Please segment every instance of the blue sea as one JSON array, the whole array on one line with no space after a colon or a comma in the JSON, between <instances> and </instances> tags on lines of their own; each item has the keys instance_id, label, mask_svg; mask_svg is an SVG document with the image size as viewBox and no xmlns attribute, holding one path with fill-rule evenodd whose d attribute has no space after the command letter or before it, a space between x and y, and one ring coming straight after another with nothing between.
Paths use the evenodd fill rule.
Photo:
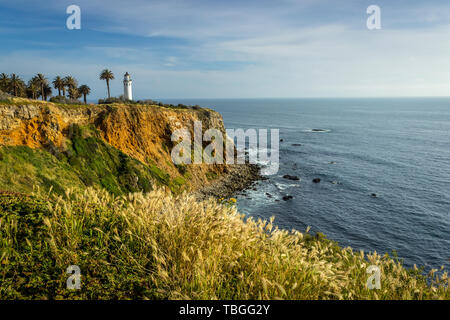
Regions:
<instances>
[{"instance_id":1,"label":"blue sea","mask_svg":"<svg viewBox=\"0 0 450 320\"><path fill-rule=\"evenodd\" d=\"M253 217L269 218L275 215L275 223L282 228L304 230L310 225L312 232L321 232L342 246L349 246L357 250L397 253L407 267L415 265L438 269L442 264L450 271L450 98L396 98L356 99L226 99L220 100L192 99L163 100L172 103L196 104L214 109L222 114L227 128L280 129L280 165L279 172L258 183L255 190L249 190L237 197L239 210ZM282 178L286 174L299 176L300 182ZM286 201L281 200L284 195L292 195L293 199ZM313 178L321 178L321 183L312 183ZM320 133L311 129L324 129Z\"/></svg>"}]
</instances>

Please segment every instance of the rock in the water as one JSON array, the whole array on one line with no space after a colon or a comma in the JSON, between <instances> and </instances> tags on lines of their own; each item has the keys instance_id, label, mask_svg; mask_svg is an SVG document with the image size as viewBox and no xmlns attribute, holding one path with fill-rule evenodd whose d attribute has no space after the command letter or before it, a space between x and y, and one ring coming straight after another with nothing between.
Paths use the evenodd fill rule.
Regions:
<instances>
[{"instance_id":1,"label":"rock in the water","mask_svg":"<svg viewBox=\"0 0 450 320\"><path fill-rule=\"evenodd\" d=\"M292 180L296 180L296 181L300 180L300 178L296 176L290 175L284 175L283 178L285 179Z\"/></svg>"},{"instance_id":2,"label":"rock in the water","mask_svg":"<svg viewBox=\"0 0 450 320\"><path fill-rule=\"evenodd\" d=\"M331 161L331 162L328 163L330 164L336 164L336 162L335 161Z\"/></svg>"},{"instance_id":3,"label":"rock in the water","mask_svg":"<svg viewBox=\"0 0 450 320\"><path fill-rule=\"evenodd\" d=\"M287 195L288 196L283 196L283 198L281 198L285 201L289 201L287 200L293 199L293 196Z\"/></svg>"},{"instance_id":4,"label":"rock in the water","mask_svg":"<svg viewBox=\"0 0 450 320\"><path fill-rule=\"evenodd\" d=\"M285 140L281 139L280 138L280 142L283 142Z\"/></svg>"},{"instance_id":5,"label":"rock in the water","mask_svg":"<svg viewBox=\"0 0 450 320\"><path fill-rule=\"evenodd\" d=\"M270 198L272 198L272 195L270 193L266 193L266 196Z\"/></svg>"},{"instance_id":6,"label":"rock in the water","mask_svg":"<svg viewBox=\"0 0 450 320\"><path fill-rule=\"evenodd\" d=\"M293 144L291 145L293 146L302 146L302 144L295 143Z\"/></svg>"},{"instance_id":7,"label":"rock in the water","mask_svg":"<svg viewBox=\"0 0 450 320\"><path fill-rule=\"evenodd\" d=\"M371 196L373 197L377 197L377 194L376 193L372 193Z\"/></svg>"},{"instance_id":8,"label":"rock in the water","mask_svg":"<svg viewBox=\"0 0 450 320\"><path fill-rule=\"evenodd\" d=\"M321 179L319 178L315 178L311 181L314 183L320 183Z\"/></svg>"}]
</instances>

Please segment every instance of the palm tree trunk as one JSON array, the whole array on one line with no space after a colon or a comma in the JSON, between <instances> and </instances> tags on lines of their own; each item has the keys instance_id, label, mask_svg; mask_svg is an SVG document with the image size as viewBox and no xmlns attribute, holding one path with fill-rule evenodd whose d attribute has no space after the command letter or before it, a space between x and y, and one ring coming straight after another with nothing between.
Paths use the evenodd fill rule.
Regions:
<instances>
[{"instance_id":1,"label":"palm tree trunk","mask_svg":"<svg viewBox=\"0 0 450 320\"><path fill-rule=\"evenodd\" d=\"M66 92L65 87L62 88L63 91L63 95L65 98L66 94L65 90Z\"/></svg>"},{"instance_id":2,"label":"palm tree trunk","mask_svg":"<svg viewBox=\"0 0 450 320\"><path fill-rule=\"evenodd\" d=\"M86 98L86 94L84 94L84 104L87 104Z\"/></svg>"},{"instance_id":3,"label":"palm tree trunk","mask_svg":"<svg viewBox=\"0 0 450 320\"><path fill-rule=\"evenodd\" d=\"M61 90L62 89L58 88L58 96L61 96Z\"/></svg>"},{"instance_id":4,"label":"palm tree trunk","mask_svg":"<svg viewBox=\"0 0 450 320\"><path fill-rule=\"evenodd\" d=\"M43 102L45 98L44 87L42 84L41 89L42 100Z\"/></svg>"},{"instance_id":5,"label":"palm tree trunk","mask_svg":"<svg viewBox=\"0 0 450 320\"><path fill-rule=\"evenodd\" d=\"M108 98L110 98L110 90L109 83L109 79L107 79L106 82L107 84Z\"/></svg>"}]
</instances>

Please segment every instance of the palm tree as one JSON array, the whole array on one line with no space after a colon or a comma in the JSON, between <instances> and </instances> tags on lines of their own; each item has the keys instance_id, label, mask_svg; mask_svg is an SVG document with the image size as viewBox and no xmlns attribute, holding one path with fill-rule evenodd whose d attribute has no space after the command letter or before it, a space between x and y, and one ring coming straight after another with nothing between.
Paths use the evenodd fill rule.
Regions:
<instances>
[{"instance_id":1,"label":"palm tree","mask_svg":"<svg viewBox=\"0 0 450 320\"><path fill-rule=\"evenodd\" d=\"M63 80L64 82L64 86L68 88L69 90L72 89L77 88L78 86L77 80L71 76L66 76ZM63 89L63 93L65 96L65 89Z\"/></svg>"},{"instance_id":2,"label":"palm tree","mask_svg":"<svg viewBox=\"0 0 450 320\"><path fill-rule=\"evenodd\" d=\"M86 98L86 96L90 94L91 90L87 85L81 85L78 89L79 93L83 95L84 99L84 103L86 104L87 103Z\"/></svg>"},{"instance_id":3,"label":"palm tree","mask_svg":"<svg viewBox=\"0 0 450 320\"><path fill-rule=\"evenodd\" d=\"M42 100L46 100L45 87L49 86L48 85L48 81L45 77L44 75L39 73L40 74L37 74L35 78L37 83L40 87L41 91L41 94Z\"/></svg>"},{"instance_id":4,"label":"palm tree","mask_svg":"<svg viewBox=\"0 0 450 320\"><path fill-rule=\"evenodd\" d=\"M58 76L54 78L53 82L52 82L55 89L58 89L58 96L61 96L61 90L63 90L65 91L65 87L64 80L59 76ZM65 92L64 93L65 96Z\"/></svg>"},{"instance_id":5,"label":"palm tree","mask_svg":"<svg viewBox=\"0 0 450 320\"><path fill-rule=\"evenodd\" d=\"M105 69L101 72L99 79L102 80L106 80L108 94L108 98L110 98L110 92L109 81L114 79L114 75L111 70Z\"/></svg>"},{"instance_id":6,"label":"palm tree","mask_svg":"<svg viewBox=\"0 0 450 320\"><path fill-rule=\"evenodd\" d=\"M48 83L44 88L44 94L45 100L52 95L52 89L50 85Z\"/></svg>"},{"instance_id":7,"label":"palm tree","mask_svg":"<svg viewBox=\"0 0 450 320\"><path fill-rule=\"evenodd\" d=\"M1 73L0 76L0 90L7 92L9 88L10 82L9 76L7 74L3 73Z\"/></svg>"},{"instance_id":8,"label":"palm tree","mask_svg":"<svg viewBox=\"0 0 450 320\"><path fill-rule=\"evenodd\" d=\"M68 91L69 93L69 98L75 100L79 99L81 97L81 93L79 91L76 87L70 87Z\"/></svg>"},{"instance_id":9,"label":"palm tree","mask_svg":"<svg viewBox=\"0 0 450 320\"><path fill-rule=\"evenodd\" d=\"M67 86L66 82L66 78L63 78L62 81L63 81L62 88L63 95L65 98L66 94L66 84Z\"/></svg>"},{"instance_id":10,"label":"palm tree","mask_svg":"<svg viewBox=\"0 0 450 320\"><path fill-rule=\"evenodd\" d=\"M20 77L13 73L10 77L10 85L12 92L12 93L14 96L18 96L18 93L23 83L22 79Z\"/></svg>"},{"instance_id":11,"label":"palm tree","mask_svg":"<svg viewBox=\"0 0 450 320\"><path fill-rule=\"evenodd\" d=\"M40 87L38 83L37 82L36 77L34 77L28 81L27 92L28 90L27 96L33 99L37 99L39 96Z\"/></svg>"}]
</instances>

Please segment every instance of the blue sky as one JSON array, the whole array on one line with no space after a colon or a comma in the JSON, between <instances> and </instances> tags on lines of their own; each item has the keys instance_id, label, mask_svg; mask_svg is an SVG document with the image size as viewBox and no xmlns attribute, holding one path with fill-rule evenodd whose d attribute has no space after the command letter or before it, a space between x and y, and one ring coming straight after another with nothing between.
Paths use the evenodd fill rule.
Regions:
<instances>
[{"instance_id":1,"label":"blue sky","mask_svg":"<svg viewBox=\"0 0 450 320\"><path fill-rule=\"evenodd\" d=\"M168 0L162 1L124 0L98 1L88 0L8 1L0 0L0 72L17 73L26 80L37 73L44 73L50 79L57 75L72 75L92 88L91 100L106 96L105 84L97 78L103 68L110 68L117 76L111 85L112 95L122 95L122 76L127 71L132 75L135 98L216 98L315 97L450 96L450 2L444 1L312 0L275 0L180 1ZM76 3L81 9L81 30L67 30L66 25L66 7ZM368 30L366 8L373 3L381 8L381 30Z\"/></svg>"}]
</instances>

